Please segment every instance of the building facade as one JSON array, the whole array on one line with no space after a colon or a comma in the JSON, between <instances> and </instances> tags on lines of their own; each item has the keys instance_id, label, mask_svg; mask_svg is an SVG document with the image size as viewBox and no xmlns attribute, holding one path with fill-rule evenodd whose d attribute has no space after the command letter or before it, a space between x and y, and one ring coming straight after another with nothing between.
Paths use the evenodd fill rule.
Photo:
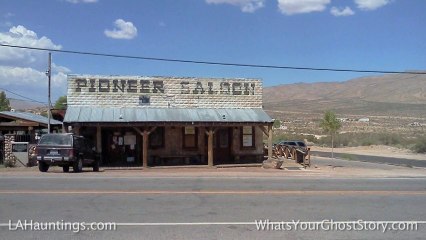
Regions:
<instances>
[{"instance_id":1,"label":"building facade","mask_svg":"<svg viewBox=\"0 0 426 240\"><path fill-rule=\"evenodd\" d=\"M64 120L66 127L73 131L91 139L96 143L97 149L101 154L103 164L113 166L132 165L136 166L187 165L210 165L258 162L263 161L264 143L264 135L268 136L269 145L271 145L273 120L262 110L262 82L257 79L222 79L198 78L117 76L69 75L68 79L67 110Z\"/></svg>"}]
</instances>

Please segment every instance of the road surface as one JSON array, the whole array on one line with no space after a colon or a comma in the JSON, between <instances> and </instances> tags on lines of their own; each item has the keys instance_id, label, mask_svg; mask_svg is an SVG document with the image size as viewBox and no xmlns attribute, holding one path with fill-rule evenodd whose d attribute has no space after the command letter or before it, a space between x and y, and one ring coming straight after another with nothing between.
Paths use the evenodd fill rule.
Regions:
<instances>
[{"instance_id":1,"label":"road surface","mask_svg":"<svg viewBox=\"0 0 426 240\"><path fill-rule=\"evenodd\" d=\"M417 167L426 168L426 154L424 160L416 160L400 158L387 157L377 156L363 155L343 153L334 153L335 158L337 158L355 161L359 161L375 163L380 163L398 166L413 167ZM331 152L327 152L311 151L311 154L314 156L327 157L328 159L331 155Z\"/></svg>"},{"instance_id":2,"label":"road surface","mask_svg":"<svg viewBox=\"0 0 426 240\"><path fill-rule=\"evenodd\" d=\"M255 221L296 222L320 222L324 220L342 223L370 221L384 221L389 224L398 221L426 221L426 178L352 178L275 176L271 177L190 176L156 177L133 172L125 173L119 177L103 172L97 174L85 172L81 173L49 173L37 175L22 173L0 175L0 239L190 239L424 239L426 232L426 222L418 223L416 231L400 231L384 229L353 231L300 230L301 226L296 230L258 230ZM48 222L72 223L111 222L118 224L115 231L33 231L18 229L12 232L25 220L39 223Z\"/></svg>"}]
</instances>

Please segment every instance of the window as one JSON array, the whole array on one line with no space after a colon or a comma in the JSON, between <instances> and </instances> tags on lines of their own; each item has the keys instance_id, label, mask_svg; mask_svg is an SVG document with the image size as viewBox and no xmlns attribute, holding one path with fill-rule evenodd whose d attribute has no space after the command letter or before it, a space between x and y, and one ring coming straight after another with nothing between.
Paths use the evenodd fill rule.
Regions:
<instances>
[{"instance_id":1,"label":"window","mask_svg":"<svg viewBox=\"0 0 426 240\"><path fill-rule=\"evenodd\" d=\"M241 129L241 147L244 148L253 148L256 146L254 145L255 139L255 131L253 126L243 126Z\"/></svg>"},{"instance_id":2,"label":"window","mask_svg":"<svg viewBox=\"0 0 426 240\"><path fill-rule=\"evenodd\" d=\"M148 96L139 96L139 105L150 105L150 97Z\"/></svg>"},{"instance_id":3,"label":"window","mask_svg":"<svg viewBox=\"0 0 426 240\"><path fill-rule=\"evenodd\" d=\"M162 148L164 147L164 138L165 140L164 131L164 127L157 127L149 136L149 146L151 149Z\"/></svg>"},{"instance_id":4,"label":"window","mask_svg":"<svg viewBox=\"0 0 426 240\"><path fill-rule=\"evenodd\" d=\"M198 147L198 130L196 127L190 126L188 126L183 128L183 148L192 149L197 149Z\"/></svg>"}]
</instances>

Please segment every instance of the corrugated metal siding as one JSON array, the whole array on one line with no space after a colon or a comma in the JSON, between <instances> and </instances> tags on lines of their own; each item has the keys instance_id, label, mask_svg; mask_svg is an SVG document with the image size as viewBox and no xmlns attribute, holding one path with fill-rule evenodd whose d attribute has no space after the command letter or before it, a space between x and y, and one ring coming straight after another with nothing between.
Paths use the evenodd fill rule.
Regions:
<instances>
[{"instance_id":1,"label":"corrugated metal siding","mask_svg":"<svg viewBox=\"0 0 426 240\"><path fill-rule=\"evenodd\" d=\"M69 106L64 119L64 122L70 123L75 122L241 122L264 123L269 123L273 120L261 109L188 109L166 108L113 108L91 107L73 107Z\"/></svg>"},{"instance_id":2,"label":"corrugated metal siding","mask_svg":"<svg viewBox=\"0 0 426 240\"><path fill-rule=\"evenodd\" d=\"M0 114L5 116L9 116L9 117L21 119L29 121L36 122L44 124L48 124L48 118L43 116L27 112L16 112L6 111L2 111ZM50 123L53 125L62 125L62 122L52 119L50 119Z\"/></svg>"}]
</instances>

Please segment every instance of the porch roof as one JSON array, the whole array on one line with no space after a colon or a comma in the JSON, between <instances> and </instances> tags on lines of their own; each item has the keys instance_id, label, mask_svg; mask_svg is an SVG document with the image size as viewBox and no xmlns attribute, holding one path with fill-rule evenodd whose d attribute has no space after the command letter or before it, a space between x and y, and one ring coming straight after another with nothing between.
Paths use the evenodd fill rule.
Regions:
<instances>
[{"instance_id":1,"label":"porch roof","mask_svg":"<svg viewBox=\"0 0 426 240\"><path fill-rule=\"evenodd\" d=\"M229 109L231 108L221 109L179 108L151 108L119 107L106 107L68 106L64 120L64 123L147 123L152 122L179 123L201 123L205 122L214 123L271 123L274 121L271 118L263 109L257 108Z\"/></svg>"},{"instance_id":2,"label":"porch roof","mask_svg":"<svg viewBox=\"0 0 426 240\"><path fill-rule=\"evenodd\" d=\"M47 126L48 122L48 118L43 116L32 113L26 112L6 111L2 111L1 110L0 115L1 118L5 118L11 120L17 120L35 123L45 125ZM50 124L53 125L62 125L62 122L52 119L50 119Z\"/></svg>"}]
</instances>

